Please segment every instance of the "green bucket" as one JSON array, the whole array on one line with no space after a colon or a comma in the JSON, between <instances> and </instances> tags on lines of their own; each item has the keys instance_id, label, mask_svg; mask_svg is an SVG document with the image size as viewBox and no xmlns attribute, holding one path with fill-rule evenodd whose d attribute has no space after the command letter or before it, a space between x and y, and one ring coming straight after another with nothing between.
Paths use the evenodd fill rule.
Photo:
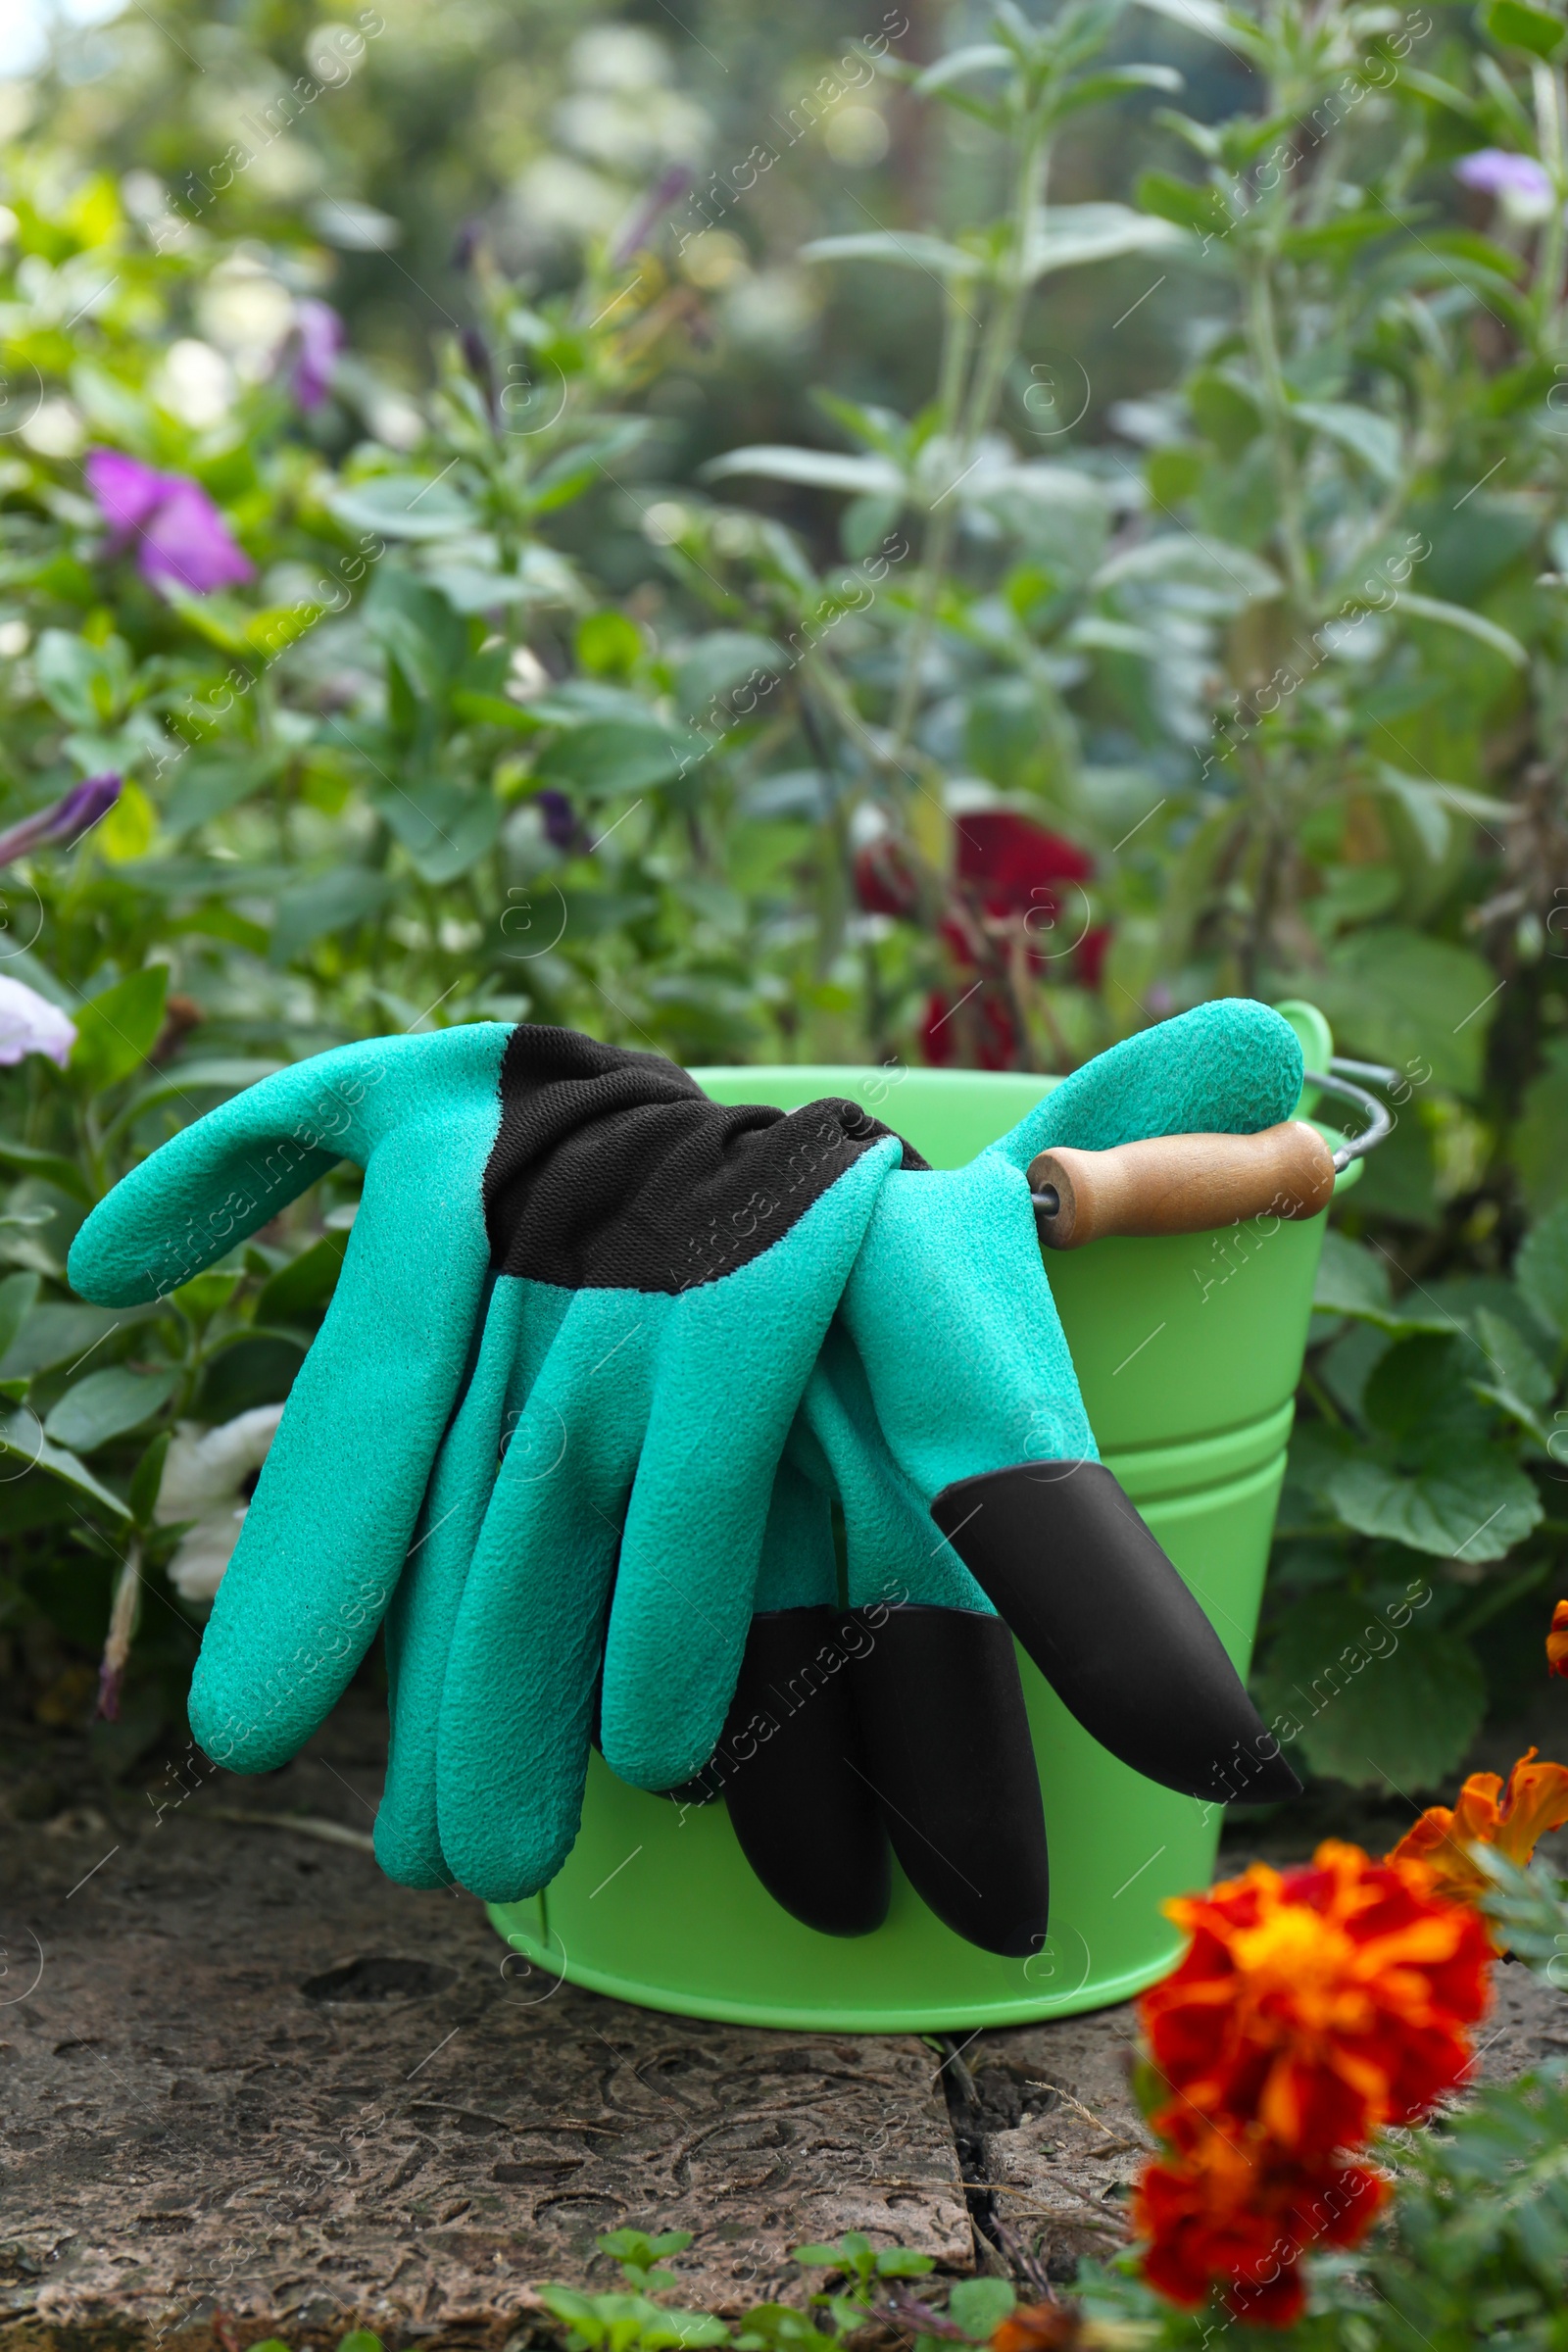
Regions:
<instances>
[{"instance_id":1,"label":"green bucket","mask_svg":"<svg viewBox=\"0 0 1568 2352\"><path fill-rule=\"evenodd\" d=\"M722 1802L688 1807L626 1786L593 1753L579 1837L563 1870L539 1896L490 1910L517 1958L508 1965L543 1999L563 1980L659 2010L779 2028L909 2033L1021 2024L1118 2002L1159 1979L1178 1958L1182 1937L1160 1910L1166 1898L1211 1882L1222 1809L1164 1789L1120 1763L1079 1727L1020 1651L1050 1837L1054 1924L1045 1948L1021 1961L985 1953L962 1940L926 1909L897 1868L887 1923L863 1938L833 1938L799 1924L767 1894L745 1861ZM1250 1656L1326 1217L1295 1224L1264 1218L1213 1234L1107 1242L1050 1258L1050 1278L1102 1453L1194 1590L1244 1676ZM861 1101L939 1167L961 1164L1022 1118L1056 1081L1034 1075L755 1066L693 1072L715 1101L798 1106L827 1095ZM1331 1048L1321 1015L1290 1005L1312 1067L1325 1068Z\"/></svg>"}]
</instances>

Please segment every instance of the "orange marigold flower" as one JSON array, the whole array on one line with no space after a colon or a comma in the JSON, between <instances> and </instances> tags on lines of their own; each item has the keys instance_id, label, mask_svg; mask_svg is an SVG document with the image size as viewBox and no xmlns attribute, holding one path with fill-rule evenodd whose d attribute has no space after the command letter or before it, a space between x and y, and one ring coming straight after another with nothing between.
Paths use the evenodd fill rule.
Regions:
<instances>
[{"instance_id":1,"label":"orange marigold flower","mask_svg":"<svg viewBox=\"0 0 1568 2352\"><path fill-rule=\"evenodd\" d=\"M1260 1863L1200 1896L1169 1903L1166 1912L1193 1935L1193 1944L1173 1974L1142 1997L1141 2014L1151 2056L1174 2094L1152 2120L1180 2156L1208 2141L1212 2126L1257 2125L1288 2161L1319 2166L1386 2125L1416 2122L1463 2081L1471 2054L1466 2029L1485 2012L1490 1990L1491 1945L1477 1913L1438 1897L1433 1874L1419 1861L1375 1862L1354 1845L1328 1840L1309 1864L1280 1872Z\"/></svg>"},{"instance_id":2,"label":"orange marigold flower","mask_svg":"<svg viewBox=\"0 0 1568 2352\"><path fill-rule=\"evenodd\" d=\"M1439 1892L1453 1901L1472 1902L1491 1886L1467 1849L1478 1844L1490 1845L1520 1868L1529 1862L1541 1836L1568 1822L1568 1769L1556 1763L1535 1761L1537 1750L1533 1746L1514 1764L1505 1786L1496 1774L1474 1774L1465 1779L1455 1807L1428 1807L1388 1856L1391 1864L1416 1859L1428 1867Z\"/></svg>"},{"instance_id":3,"label":"orange marigold flower","mask_svg":"<svg viewBox=\"0 0 1568 2352\"><path fill-rule=\"evenodd\" d=\"M1134 2207L1139 2230L1149 2241L1142 2268L1151 2284L1172 2301L1190 2307L1200 2305L1218 2288L1236 2316L1263 2326L1288 2327L1300 2317L1305 2301L1298 2266L1303 2253L1317 2245L1353 2245L1363 2236L1389 2193L1385 2181L1359 2165L1334 2162L1310 2168L1291 2161L1254 2127L1203 2131L1187 2152L1145 2168Z\"/></svg>"},{"instance_id":4,"label":"orange marigold flower","mask_svg":"<svg viewBox=\"0 0 1568 2352\"><path fill-rule=\"evenodd\" d=\"M1548 1673L1568 1677L1568 1597L1555 1602L1551 1624L1545 1642Z\"/></svg>"},{"instance_id":5,"label":"orange marigold flower","mask_svg":"<svg viewBox=\"0 0 1568 2352\"><path fill-rule=\"evenodd\" d=\"M1018 2306L993 2332L990 2342L994 2352L1080 2352L1088 2333L1081 2312L1074 2306L1051 2303Z\"/></svg>"}]
</instances>

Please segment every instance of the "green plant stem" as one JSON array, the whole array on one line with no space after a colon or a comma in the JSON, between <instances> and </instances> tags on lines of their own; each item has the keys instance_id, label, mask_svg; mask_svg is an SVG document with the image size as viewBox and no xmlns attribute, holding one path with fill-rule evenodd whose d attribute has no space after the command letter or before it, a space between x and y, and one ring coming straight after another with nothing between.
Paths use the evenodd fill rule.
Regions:
<instances>
[{"instance_id":1,"label":"green plant stem","mask_svg":"<svg viewBox=\"0 0 1568 2352\"><path fill-rule=\"evenodd\" d=\"M961 413L952 478L928 515L913 597L913 612L891 721L892 757L898 762L908 748L919 708L921 675L959 517L956 491L973 465L979 443L994 421L1008 365L1015 352L1028 283L1027 261L1032 232L1041 206L1049 160L1042 108L1030 120L1021 142L1016 171L1007 258L1001 270ZM957 415L956 382L952 389Z\"/></svg>"},{"instance_id":2,"label":"green plant stem","mask_svg":"<svg viewBox=\"0 0 1568 2352\"><path fill-rule=\"evenodd\" d=\"M1468 1638L1504 1611L1517 1599L1545 1580L1553 1565L1550 1559L1544 1558L1526 1567L1502 1585L1490 1591L1469 1609L1452 1621L1448 1630L1459 1637Z\"/></svg>"},{"instance_id":3,"label":"green plant stem","mask_svg":"<svg viewBox=\"0 0 1568 2352\"><path fill-rule=\"evenodd\" d=\"M1333 1427L1344 1428L1348 1426L1346 1417L1330 1395L1318 1373L1309 1366L1304 1366L1301 1377L1301 1387L1314 1403L1326 1421Z\"/></svg>"},{"instance_id":4,"label":"green plant stem","mask_svg":"<svg viewBox=\"0 0 1568 2352\"><path fill-rule=\"evenodd\" d=\"M1568 200L1568 133L1564 118L1568 115L1562 72L1542 61L1534 68L1533 84L1541 159L1552 181L1553 203L1543 227L1537 254L1535 303L1544 344L1554 351L1559 340L1565 255L1565 204Z\"/></svg>"},{"instance_id":5,"label":"green plant stem","mask_svg":"<svg viewBox=\"0 0 1568 2352\"><path fill-rule=\"evenodd\" d=\"M1293 600L1309 626L1315 621L1314 598L1301 511L1299 480L1293 441L1289 400L1278 344L1273 289L1267 259L1255 255L1247 265L1245 317L1248 340L1264 401L1266 424L1274 454L1279 510L1279 534Z\"/></svg>"}]
</instances>

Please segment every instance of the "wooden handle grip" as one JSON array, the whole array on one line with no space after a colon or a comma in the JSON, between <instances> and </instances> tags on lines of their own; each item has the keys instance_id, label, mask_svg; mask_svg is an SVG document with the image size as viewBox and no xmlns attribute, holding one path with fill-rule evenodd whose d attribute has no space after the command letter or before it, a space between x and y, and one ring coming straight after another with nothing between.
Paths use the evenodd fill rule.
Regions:
<instances>
[{"instance_id":1,"label":"wooden handle grip","mask_svg":"<svg viewBox=\"0 0 1568 2352\"><path fill-rule=\"evenodd\" d=\"M1193 1134L1142 1140L1102 1151L1060 1149L1044 1152L1029 1165L1029 1184L1035 1194L1055 1193L1056 1211L1037 1217L1042 1240L1049 1248L1074 1249L1107 1236L1152 1236L1206 1231L1264 1214L1303 1220L1327 1206L1336 1175L1330 1149L1314 1128L1298 1119L1250 1135Z\"/></svg>"}]
</instances>

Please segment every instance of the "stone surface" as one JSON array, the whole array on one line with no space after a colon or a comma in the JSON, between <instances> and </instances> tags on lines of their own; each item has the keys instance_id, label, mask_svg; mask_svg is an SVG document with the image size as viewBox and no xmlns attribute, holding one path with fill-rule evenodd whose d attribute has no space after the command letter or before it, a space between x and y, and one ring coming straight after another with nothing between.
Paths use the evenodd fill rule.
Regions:
<instances>
[{"instance_id":1,"label":"stone surface","mask_svg":"<svg viewBox=\"0 0 1568 2352\"><path fill-rule=\"evenodd\" d=\"M393 1887L367 1850L379 1776L380 1727L370 1706L351 1703L287 1772L239 1783L194 1761L109 1794L70 1742L14 1736L0 1787L0 2352L68 2352L83 2339L153 2345L177 2332L182 2352L234 2352L275 2328L294 2345L331 2346L356 2322L409 2339L501 2347L533 2311L538 2280L618 2282L592 2238L621 2225L693 2231L678 2269L681 2302L730 2310L812 2284L787 2259L790 2245L855 2229L930 2252L945 2271L1010 2268L1027 2287L1072 2278L1079 2256L1114 2248L1147 2136L1128 2090L1131 2009L949 2040L757 2032L643 2012L522 1972L469 1898ZM1482 2069L1498 2077L1568 2048L1568 2002L1519 1966L1502 1968Z\"/></svg>"},{"instance_id":2,"label":"stone surface","mask_svg":"<svg viewBox=\"0 0 1568 2352\"><path fill-rule=\"evenodd\" d=\"M393 1887L365 1849L255 1821L298 1809L345 1825L373 1782L339 1725L301 1763L257 1785L206 1777L166 1784L164 1813L71 1808L40 1828L12 1824L0 1847L5 1975L0 1984L0 2309L61 2326L113 2316L157 2330L222 2307L249 2341L264 2317L337 2332L357 2318L396 2334L467 2321L504 2326L542 2278L616 2279L591 2239L623 2224L692 2230L695 2243L679 2265L683 2300L735 2308L800 2279L787 2247L857 2228L969 2269L972 2237L934 2051L916 2038L759 2033L641 2011L522 1972L471 1899Z\"/></svg>"}]
</instances>

